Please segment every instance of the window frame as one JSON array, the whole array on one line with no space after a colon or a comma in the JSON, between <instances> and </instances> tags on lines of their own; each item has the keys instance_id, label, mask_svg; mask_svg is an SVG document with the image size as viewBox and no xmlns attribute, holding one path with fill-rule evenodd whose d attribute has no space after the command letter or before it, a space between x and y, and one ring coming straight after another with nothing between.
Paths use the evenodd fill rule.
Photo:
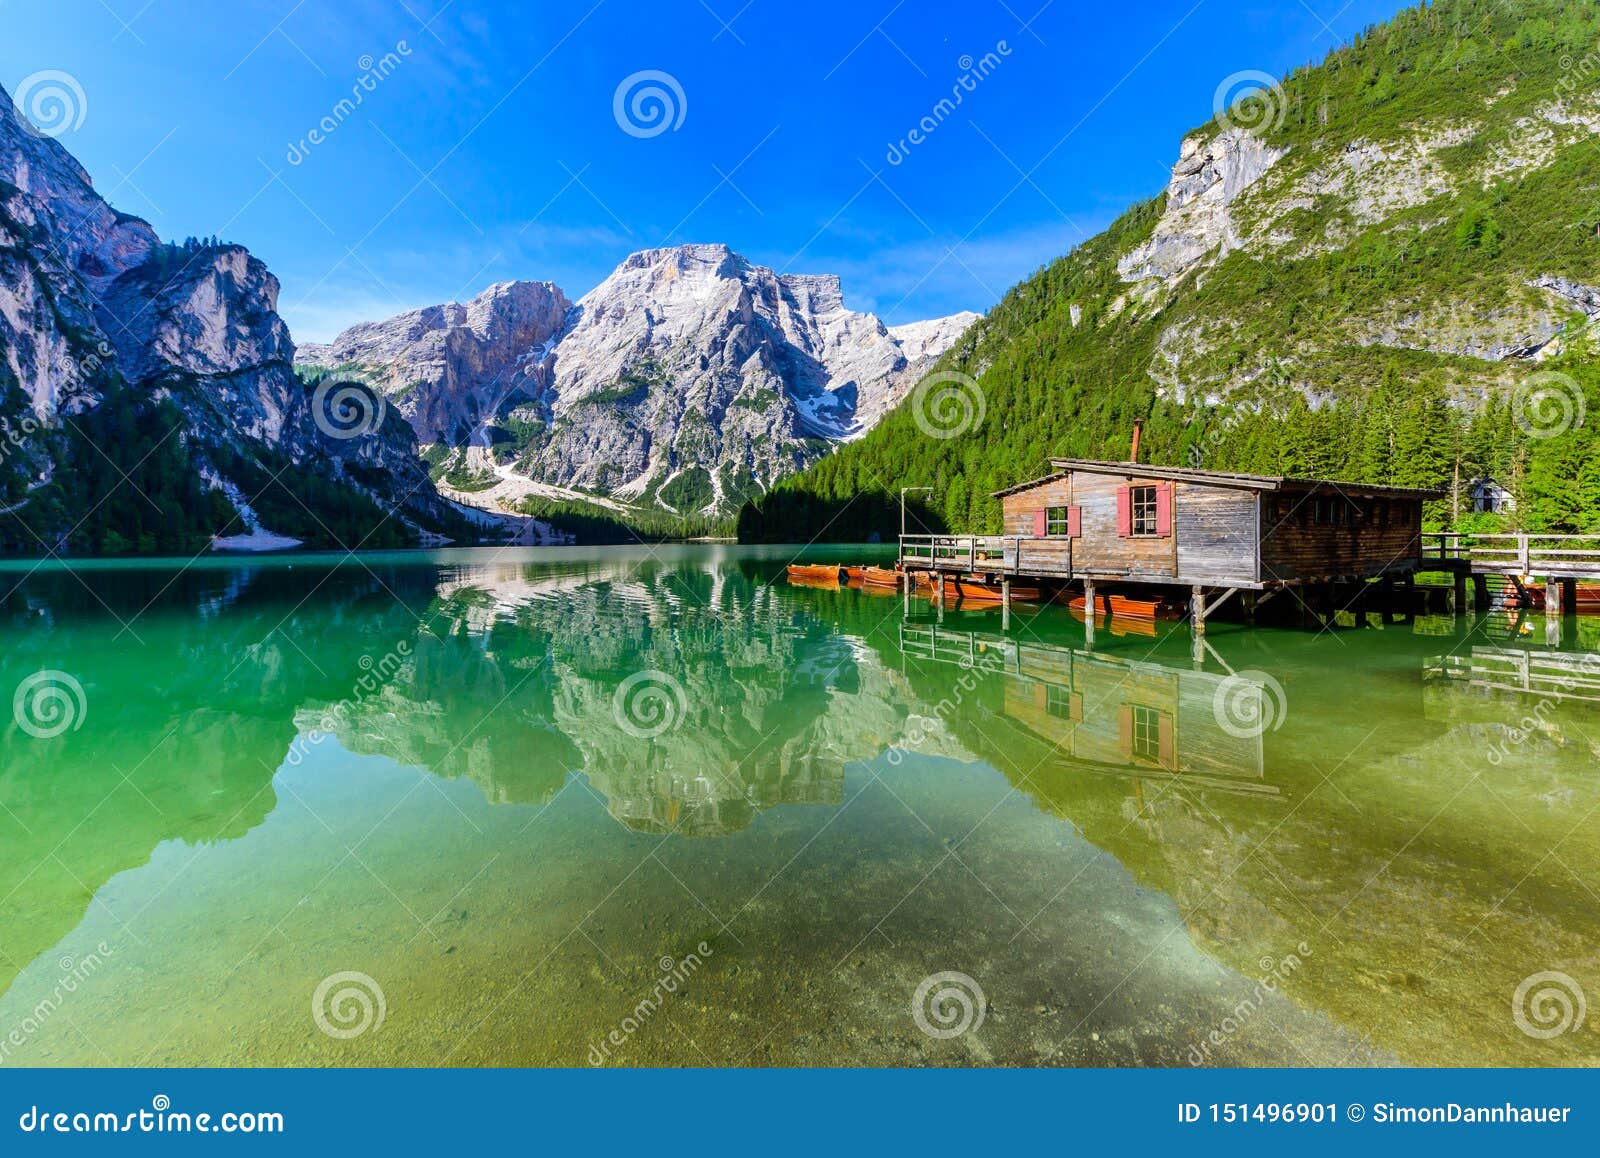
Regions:
<instances>
[{"instance_id":1,"label":"window frame","mask_svg":"<svg viewBox=\"0 0 1600 1158\"><path fill-rule=\"evenodd\" d=\"M1158 709L1140 704L1131 704L1130 753L1134 758L1161 763L1161 721L1164 713Z\"/></svg>"},{"instance_id":2,"label":"window frame","mask_svg":"<svg viewBox=\"0 0 1600 1158\"><path fill-rule=\"evenodd\" d=\"M1046 537L1056 537L1063 538L1070 537L1070 505L1048 506L1044 509L1046 513L1045 529Z\"/></svg>"},{"instance_id":3,"label":"window frame","mask_svg":"<svg viewBox=\"0 0 1600 1158\"><path fill-rule=\"evenodd\" d=\"M1160 538L1159 521L1160 484L1136 484L1128 486L1129 538ZM1148 495L1148 503L1143 499L1143 495Z\"/></svg>"}]
</instances>

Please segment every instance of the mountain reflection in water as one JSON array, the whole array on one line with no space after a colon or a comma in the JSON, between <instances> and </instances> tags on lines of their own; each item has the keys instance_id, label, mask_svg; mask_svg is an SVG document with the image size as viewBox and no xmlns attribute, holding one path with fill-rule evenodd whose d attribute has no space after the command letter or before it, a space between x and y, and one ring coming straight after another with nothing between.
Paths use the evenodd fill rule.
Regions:
<instances>
[{"instance_id":1,"label":"mountain reflection in water","mask_svg":"<svg viewBox=\"0 0 1600 1158\"><path fill-rule=\"evenodd\" d=\"M1095 649L1065 609L962 614L856 591L788 588L782 552L721 547L425 554L41 570L0 576L0 692L43 670L69 673L85 691L78 727L42 740L14 727L0 741L0 1037L21 1026L0 1064L581 1064L653 987L662 961L707 947L693 982L604 1056L607 1064L1479 1064L1595 1064L1600 1048L1592 1023L1544 1039L1522 1032L1510 1012L1520 982L1550 970L1600 993L1593 654L1527 649L1516 625L1428 620L1317 634L1215 626L1199 663L1182 626L1099 631ZM348 1041L320 1032L309 1007L320 980L353 969L382 985L385 1023ZM953 970L982 985L984 1023L948 1040L922 1032L910 1008L920 981ZM56 1007L63 965L105 946L105 963Z\"/></svg>"}]
</instances>

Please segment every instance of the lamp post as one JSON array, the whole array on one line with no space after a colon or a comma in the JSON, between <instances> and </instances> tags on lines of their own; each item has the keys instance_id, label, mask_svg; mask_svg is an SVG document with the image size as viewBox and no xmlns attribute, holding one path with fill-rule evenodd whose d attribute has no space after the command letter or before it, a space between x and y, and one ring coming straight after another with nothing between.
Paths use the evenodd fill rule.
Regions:
<instances>
[{"instance_id":1,"label":"lamp post","mask_svg":"<svg viewBox=\"0 0 1600 1158\"><path fill-rule=\"evenodd\" d=\"M929 486L919 487L902 487L900 491L900 538L904 538L906 531L906 494L916 492L925 492L932 493L933 488Z\"/></svg>"}]
</instances>

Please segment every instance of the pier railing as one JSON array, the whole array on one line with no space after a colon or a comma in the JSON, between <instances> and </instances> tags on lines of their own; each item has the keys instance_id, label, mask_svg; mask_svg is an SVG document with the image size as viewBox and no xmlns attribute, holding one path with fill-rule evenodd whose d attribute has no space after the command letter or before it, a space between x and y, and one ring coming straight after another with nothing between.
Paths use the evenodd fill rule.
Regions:
<instances>
[{"instance_id":1,"label":"pier railing","mask_svg":"<svg viewBox=\"0 0 1600 1158\"><path fill-rule=\"evenodd\" d=\"M926 535L902 535L900 539L900 564L902 568L945 571L1072 575L1072 540L1065 537L995 536L965 535L950 536Z\"/></svg>"},{"instance_id":2,"label":"pier railing","mask_svg":"<svg viewBox=\"0 0 1600 1158\"><path fill-rule=\"evenodd\" d=\"M1468 655L1447 655L1435 658L1428 665L1427 674L1470 683L1488 690L1516 692L1554 699L1574 699L1600 703L1600 655L1478 647Z\"/></svg>"},{"instance_id":3,"label":"pier railing","mask_svg":"<svg viewBox=\"0 0 1600 1158\"><path fill-rule=\"evenodd\" d=\"M1600 577L1600 535L1578 535L1511 533L1473 534L1453 532L1423 533L1421 557L1424 562L1465 563L1473 572L1556 577Z\"/></svg>"}]
</instances>

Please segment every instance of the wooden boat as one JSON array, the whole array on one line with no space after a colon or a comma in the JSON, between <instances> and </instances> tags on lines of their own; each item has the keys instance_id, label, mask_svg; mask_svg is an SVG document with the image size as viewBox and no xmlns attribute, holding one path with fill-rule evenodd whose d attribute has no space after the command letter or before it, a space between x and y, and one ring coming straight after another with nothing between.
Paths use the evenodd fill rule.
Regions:
<instances>
[{"instance_id":1,"label":"wooden boat","mask_svg":"<svg viewBox=\"0 0 1600 1158\"><path fill-rule=\"evenodd\" d=\"M964 603L1000 603L1004 597L999 583L992 584L973 580L947 577L945 583L945 600L947 604L958 601ZM1040 602L1042 595L1038 586L1026 586L1013 583L1011 587L1011 598L1013 602ZM933 597L937 598L937 589L935 585Z\"/></svg>"},{"instance_id":2,"label":"wooden boat","mask_svg":"<svg viewBox=\"0 0 1600 1158\"><path fill-rule=\"evenodd\" d=\"M848 582L848 569L840 565L790 564L787 568L787 578L791 584L814 586L839 586Z\"/></svg>"},{"instance_id":3,"label":"wooden boat","mask_svg":"<svg viewBox=\"0 0 1600 1158\"><path fill-rule=\"evenodd\" d=\"M1581 614L1600 614L1600 584L1577 583L1574 603L1576 611Z\"/></svg>"},{"instance_id":4,"label":"wooden boat","mask_svg":"<svg viewBox=\"0 0 1600 1158\"><path fill-rule=\"evenodd\" d=\"M1097 619L1097 625L1106 628L1113 637L1135 636L1153 638L1158 635L1157 622L1154 617L1106 616L1102 613ZM1081 623L1088 619L1080 599L1070 607L1070 614Z\"/></svg>"},{"instance_id":5,"label":"wooden boat","mask_svg":"<svg viewBox=\"0 0 1600 1158\"><path fill-rule=\"evenodd\" d=\"M884 588L898 590L902 583L904 576L903 572L893 569L874 566L860 567L860 578L864 587L877 588Z\"/></svg>"},{"instance_id":6,"label":"wooden boat","mask_svg":"<svg viewBox=\"0 0 1600 1158\"><path fill-rule=\"evenodd\" d=\"M1183 614L1183 607L1162 599L1140 599L1117 594L1097 594L1095 601L1099 615L1109 614L1115 618L1134 619L1180 619ZM1085 612L1085 599L1081 593L1068 593L1063 596L1071 610Z\"/></svg>"}]
</instances>

